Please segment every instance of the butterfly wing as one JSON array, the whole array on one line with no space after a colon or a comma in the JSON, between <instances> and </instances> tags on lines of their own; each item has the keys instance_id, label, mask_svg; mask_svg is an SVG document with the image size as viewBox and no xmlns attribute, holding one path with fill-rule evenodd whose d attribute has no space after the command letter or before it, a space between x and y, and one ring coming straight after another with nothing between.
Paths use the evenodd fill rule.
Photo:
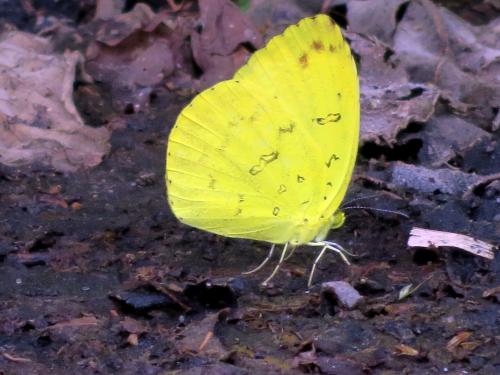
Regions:
<instances>
[{"instance_id":1,"label":"butterfly wing","mask_svg":"<svg viewBox=\"0 0 500 375\"><path fill-rule=\"evenodd\" d=\"M355 161L359 130L359 98L356 68L349 49L336 25L325 15L305 19L271 40L265 48L256 52L231 80L222 82L199 94L180 114L169 138L167 154L167 181L169 201L173 211L180 220L190 225L226 236L255 239L278 243L304 243L314 238L338 208L345 194Z\"/></svg>"}]
</instances>

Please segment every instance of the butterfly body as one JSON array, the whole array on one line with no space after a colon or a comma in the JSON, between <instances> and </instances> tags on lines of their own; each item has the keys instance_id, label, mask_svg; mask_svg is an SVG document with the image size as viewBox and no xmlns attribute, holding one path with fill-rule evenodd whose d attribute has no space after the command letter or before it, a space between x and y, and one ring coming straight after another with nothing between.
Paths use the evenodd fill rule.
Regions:
<instances>
[{"instance_id":1,"label":"butterfly body","mask_svg":"<svg viewBox=\"0 0 500 375\"><path fill-rule=\"evenodd\" d=\"M195 227L229 237L253 239L272 243L297 245L323 241L330 229L342 225L344 217L339 209L351 177L357 152L359 129L359 95L356 68L349 48L336 25L325 15L305 19L271 40L265 48L256 52L231 80L221 82L199 94L179 115L168 141L166 178L169 204L180 221Z\"/></svg>"}]
</instances>

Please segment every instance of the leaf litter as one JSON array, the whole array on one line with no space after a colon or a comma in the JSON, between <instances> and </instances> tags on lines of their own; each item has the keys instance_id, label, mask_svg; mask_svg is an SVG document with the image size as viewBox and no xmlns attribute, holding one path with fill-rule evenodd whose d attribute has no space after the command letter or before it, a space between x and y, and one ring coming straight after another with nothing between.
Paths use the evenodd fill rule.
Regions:
<instances>
[{"instance_id":1,"label":"leaf litter","mask_svg":"<svg viewBox=\"0 0 500 375\"><path fill-rule=\"evenodd\" d=\"M14 31L2 34L0 41L0 98L0 160L3 164L15 167L38 164L48 166L64 172L91 167L98 165L109 150L109 132L104 128L95 128L84 123L73 102L72 94L77 66L82 59L78 51L62 54L50 52L53 48L50 40L27 33Z\"/></svg>"},{"instance_id":2,"label":"leaf litter","mask_svg":"<svg viewBox=\"0 0 500 375\"><path fill-rule=\"evenodd\" d=\"M32 169L40 159L13 166L0 160L0 185L0 263L1 275L0 368L8 373L40 373L51 372L224 374L317 372L331 374L465 371L498 374L498 295L500 268L498 257L487 261L460 251L437 252L435 248L406 248L411 226L459 233L497 245L500 232L498 170L498 20L491 16L492 2L483 1L481 11L464 8L456 14L429 1L338 1L250 1L244 13L228 1L131 2L99 0L95 9L79 18L53 13L47 4L24 2L44 12L29 12L31 31L43 32L45 43L54 44L54 53L40 52L35 55L63 60L75 51L83 57L84 67L78 76L71 67L65 98L53 108L65 109L75 93L77 111L68 112L82 119L77 130L95 130L92 146L100 151L91 163L51 159L59 148L47 144L44 170ZM363 205L406 213L410 221L390 213L351 209L345 227L330 235L355 255L349 268L330 255L318 265L317 279L325 283L340 282L344 287L334 300L318 286L307 291L304 279L312 254L299 248L267 289L260 286L261 274L242 277L239 272L250 268L269 250L259 243L225 239L184 227L175 220L165 204L162 178L166 132L189 95L232 73L266 39L302 17L317 13L321 7L349 29L346 33L358 61L361 78L363 122L358 166L348 199L373 196ZM483 13L487 14L481 24L464 19ZM14 16L23 12L17 8L11 14L12 24L26 25Z\"/></svg>"}]
</instances>

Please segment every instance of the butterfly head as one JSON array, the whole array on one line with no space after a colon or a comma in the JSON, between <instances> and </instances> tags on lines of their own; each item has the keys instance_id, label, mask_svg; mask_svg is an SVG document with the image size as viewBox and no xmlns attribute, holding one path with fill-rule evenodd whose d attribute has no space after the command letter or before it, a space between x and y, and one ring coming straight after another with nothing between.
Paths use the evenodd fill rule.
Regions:
<instances>
[{"instance_id":1,"label":"butterfly head","mask_svg":"<svg viewBox=\"0 0 500 375\"><path fill-rule=\"evenodd\" d=\"M319 242L324 240L331 229L335 229L339 228L344 224L345 220L345 216L344 212L340 211L335 212L328 220L320 229L315 238L315 241Z\"/></svg>"},{"instance_id":2,"label":"butterfly head","mask_svg":"<svg viewBox=\"0 0 500 375\"><path fill-rule=\"evenodd\" d=\"M325 220L326 219L321 219L316 222L307 221L298 226L295 231L295 235L289 242L293 245L299 245L307 243L311 241L319 242L324 240L331 229L336 229L340 227L344 224L345 218L344 212L338 210L337 212Z\"/></svg>"}]
</instances>

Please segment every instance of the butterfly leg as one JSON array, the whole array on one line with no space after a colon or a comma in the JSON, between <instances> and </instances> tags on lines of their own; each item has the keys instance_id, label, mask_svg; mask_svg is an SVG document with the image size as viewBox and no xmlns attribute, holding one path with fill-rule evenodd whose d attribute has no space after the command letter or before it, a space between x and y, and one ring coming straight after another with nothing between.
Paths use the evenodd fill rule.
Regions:
<instances>
[{"instance_id":1,"label":"butterfly leg","mask_svg":"<svg viewBox=\"0 0 500 375\"><path fill-rule=\"evenodd\" d=\"M356 257L359 256L348 251L344 248L338 244L334 242L328 241L321 241L324 243L332 247L336 247L339 251L352 257Z\"/></svg>"},{"instance_id":2,"label":"butterfly leg","mask_svg":"<svg viewBox=\"0 0 500 375\"><path fill-rule=\"evenodd\" d=\"M272 244L271 248L267 256L262 263L255 268L249 271L241 273L245 275L246 275L254 273L258 271L267 264L267 263L271 258L272 256L276 245L274 244Z\"/></svg>"},{"instance_id":3,"label":"butterfly leg","mask_svg":"<svg viewBox=\"0 0 500 375\"><path fill-rule=\"evenodd\" d=\"M341 246L333 242L327 241L322 241L320 242L311 242L306 245L313 246L323 246L323 247L319 254L316 258L313 264L310 275L308 281L308 288L310 288L312 284L313 277L318 263L323 256L327 249L338 253L343 260L347 265L351 265L345 254L351 254Z\"/></svg>"},{"instance_id":4,"label":"butterfly leg","mask_svg":"<svg viewBox=\"0 0 500 375\"><path fill-rule=\"evenodd\" d=\"M350 253L341 246L333 242L324 241L324 242L328 249L333 251L339 254L343 261L348 265L350 265L350 263L345 254L352 255L354 255Z\"/></svg>"},{"instance_id":5,"label":"butterfly leg","mask_svg":"<svg viewBox=\"0 0 500 375\"><path fill-rule=\"evenodd\" d=\"M317 264L323 256L327 249L328 249L328 245L325 245L322 249L319 254L314 261L313 264L309 277L308 282L308 288L310 288L312 284L313 277L316 269Z\"/></svg>"},{"instance_id":6,"label":"butterfly leg","mask_svg":"<svg viewBox=\"0 0 500 375\"><path fill-rule=\"evenodd\" d=\"M289 254L285 257L284 261L287 261L294 253L298 246L293 245L291 250Z\"/></svg>"},{"instance_id":7,"label":"butterfly leg","mask_svg":"<svg viewBox=\"0 0 500 375\"><path fill-rule=\"evenodd\" d=\"M284 261L288 246L288 243L286 243L283 249L278 263L271 274L267 279L262 282L262 285L266 286L272 279L275 275L281 266L281 265L283 262Z\"/></svg>"}]
</instances>

